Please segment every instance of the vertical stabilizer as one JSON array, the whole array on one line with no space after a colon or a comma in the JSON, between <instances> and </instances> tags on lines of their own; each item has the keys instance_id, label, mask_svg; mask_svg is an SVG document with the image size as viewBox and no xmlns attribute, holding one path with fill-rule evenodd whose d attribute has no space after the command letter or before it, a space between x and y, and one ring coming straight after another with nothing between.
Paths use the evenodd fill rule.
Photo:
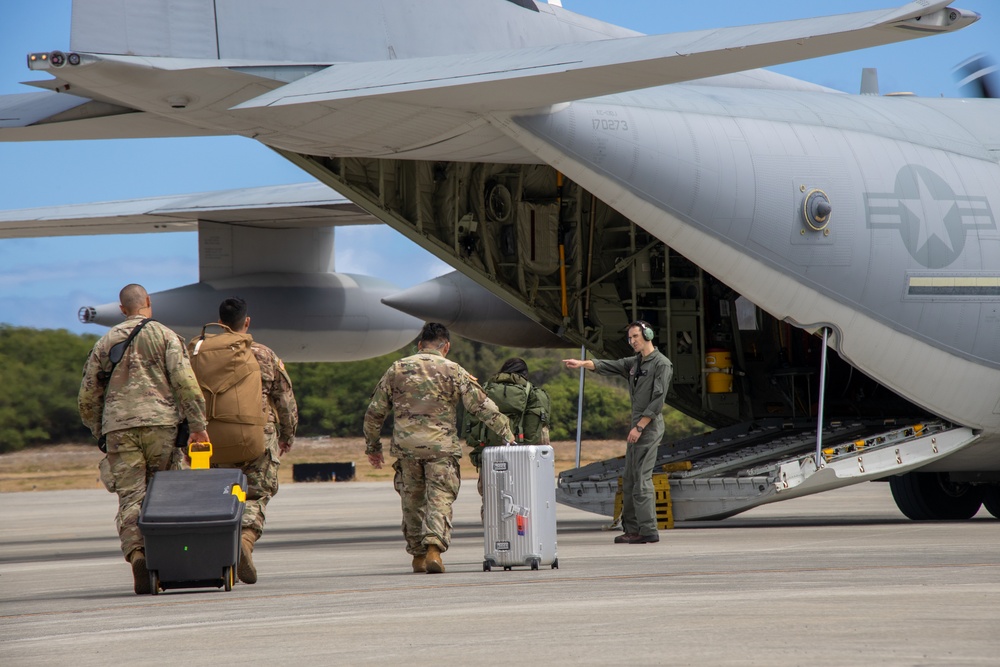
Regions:
<instances>
[{"instance_id":1,"label":"vertical stabilizer","mask_svg":"<svg viewBox=\"0 0 1000 667\"><path fill-rule=\"evenodd\" d=\"M215 5L214 0L73 0L71 38L71 50L94 53L189 58L219 58L216 24Z\"/></svg>"},{"instance_id":2,"label":"vertical stabilizer","mask_svg":"<svg viewBox=\"0 0 1000 667\"><path fill-rule=\"evenodd\" d=\"M865 95L879 95L879 88L877 72L877 68L863 68L862 73L862 77L860 89L860 94Z\"/></svg>"},{"instance_id":3,"label":"vertical stabilizer","mask_svg":"<svg viewBox=\"0 0 1000 667\"><path fill-rule=\"evenodd\" d=\"M534 0L362 0L131 0L73 0L71 47L74 51L106 54L309 63L375 61L498 50L627 36L635 33Z\"/></svg>"}]
</instances>

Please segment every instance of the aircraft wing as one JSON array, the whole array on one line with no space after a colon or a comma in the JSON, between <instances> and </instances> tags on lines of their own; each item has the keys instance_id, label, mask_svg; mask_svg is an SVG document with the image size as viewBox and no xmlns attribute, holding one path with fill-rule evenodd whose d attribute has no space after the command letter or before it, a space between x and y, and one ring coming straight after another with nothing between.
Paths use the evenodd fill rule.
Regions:
<instances>
[{"instance_id":1,"label":"aircraft wing","mask_svg":"<svg viewBox=\"0 0 1000 667\"><path fill-rule=\"evenodd\" d=\"M98 203L5 211L0 212L0 238L26 238L63 236L198 231L200 222L208 222L254 229L312 229L347 225L380 224L377 220L353 203L321 183L308 183Z\"/></svg>"},{"instance_id":2,"label":"aircraft wing","mask_svg":"<svg viewBox=\"0 0 1000 667\"><path fill-rule=\"evenodd\" d=\"M666 35L631 37L461 56L435 57L335 65L235 106L239 109L311 104L342 108L347 104L373 98L392 103L472 111L514 111L686 81L887 44L959 29L979 19L978 13L949 8L946 1L917 0L897 9L872 11L817 18Z\"/></svg>"}]
</instances>

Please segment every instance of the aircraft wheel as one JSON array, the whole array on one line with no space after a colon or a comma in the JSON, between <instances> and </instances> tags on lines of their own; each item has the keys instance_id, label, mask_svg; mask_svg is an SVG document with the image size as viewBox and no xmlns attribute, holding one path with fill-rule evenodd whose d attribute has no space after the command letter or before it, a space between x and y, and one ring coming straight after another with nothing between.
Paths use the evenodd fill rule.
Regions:
<instances>
[{"instance_id":1,"label":"aircraft wheel","mask_svg":"<svg viewBox=\"0 0 1000 667\"><path fill-rule=\"evenodd\" d=\"M157 571L149 571L150 591L151 595L158 595L160 588L160 583L158 577Z\"/></svg>"},{"instance_id":2,"label":"aircraft wheel","mask_svg":"<svg viewBox=\"0 0 1000 667\"><path fill-rule=\"evenodd\" d=\"M1000 519L1000 485L994 484L993 485L983 486L979 487L980 496L982 500L983 507L994 517Z\"/></svg>"},{"instance_id":3,"label":"aircraft wheel","mask_svg":"<svg viewBox=\"0 0 1000 667\"><path fill-rule=\"evenodd\" d=\"M556 558L551 565L551 569L558 569L559 567L558 559Z\"/></svg>"},{"instance_id":4,"label":"aircraft wheel","mask_svg":"<svg viewBox=\"0 0 1000 667\"><path fill-rule=\"evenodd\" d=\"M532 559L530 562L530 569L533 570L538 570L539 568L539 560L537 559Z\"/></svg>"},{"instance_id":5,"label":"aircraft wheel","mask_svg":"<svg viewBox=\"0 0 1000 667\"><path fill-rule=\"evenodd\" d=\"M510 566L504 566L504 571L509 571L513 568Z\"/></svg>"},{"instance_id":6,"label":"aircraft wheel","mask_svg":"<svg viewBox=\"0 0 1000 667\"><path fill-rule=\"evenodd\" d=\"M972 485L952 482L943 474L935 473L907 473L907 474L889 477L890 489L897 506L904 515L913 520L966 520L972 518L979 510L982 503L980 495Z\"/></svg>"},{"instance_id":7,"label":"aircraft wheel","mask_svg":"<svg viewBox=\"0 0 1000 667\"><path fill-rule=\"evenodd\" d=\"M492 566L490 561L488 560L484 560L483 565L483 571L485 572L489 572L492 570Z\"/></svg>"}]
</instances>

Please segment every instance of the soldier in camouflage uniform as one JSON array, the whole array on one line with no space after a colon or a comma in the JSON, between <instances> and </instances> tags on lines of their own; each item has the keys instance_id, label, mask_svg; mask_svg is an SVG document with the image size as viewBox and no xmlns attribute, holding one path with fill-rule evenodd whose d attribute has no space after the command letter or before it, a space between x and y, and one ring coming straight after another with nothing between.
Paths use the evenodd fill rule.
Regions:
<instances>
[{"instance_id":1,"label":"soldier in camouflage uniform","mask_svg":"<svg viewBox=\"0 0 1000 667\"><path fill-rule=\"evenodd\" d=\"M262 410L268 418L264 427L266 450L258 459L240 464L218 464L220 468L241 468L247 477L248 487L241 529L241 554L236 574L243 583L252 584L257 581L257 573L251 557L254 545L261 536L265 520L265 509L268 502L278 491L278 472L281 456L292 448L298 421L297 408L290 379L281 360L270 348L255 341L250 347L260 367L262 383ZM219 308L219 322L237 333L246 333L250 324L246 301L234 296L223 301Z\"/></svg>"},{"instance_id":2,"label":"soldier in camouflage uniform","mask_svg":"<svg viewBox=\"0 0 1000 667\"><path fill-rule=\"evenodd\" d=\"M384 462L380 433L383 423L391 410L395 416L390 454L396 457L394 484L400 495L403 516L402 529L414 572L442 573L445 569L440 554L449 548L452 524L452 506L459 492L461 445L457 436L457 404L461 401L468 410L509 443L514 437L507 418L501 413L470 374L457 364L445 359L450 349L449 331L439 323L428 323L423 327L418 342L418 353L395 362L385 373L373 392L364 420L366 453L372 466L379 470Z\"/></svg>"},{"instance_id":3,"label":"soldier in camouflage uniform","mask_svg":"<svg viewBox=\"0 0 1000 667\"><path fill-rule=\"evenodd\" d=\"M123 554L132 567L135 594L151 593L142 535L138 528L138 519L148 482L157 470L180 468L184 459L175 445L179 420L187 418L191 431L189 442L208 440L204 398L190 365L187 350L181 337L158 322L151 321L136 335L109 377L103 376L113 368L108 354L112 346L127 339L133 328L152 315L151 300L142 285L130 284L120 291L120 309L127 319L114 327L97 342L85 363L78 401L82 421L98 439L105 435L107 456L101 464L101 477L107 487L119 496L119 509L116 520Z\"/></svg>"}]
</instances>

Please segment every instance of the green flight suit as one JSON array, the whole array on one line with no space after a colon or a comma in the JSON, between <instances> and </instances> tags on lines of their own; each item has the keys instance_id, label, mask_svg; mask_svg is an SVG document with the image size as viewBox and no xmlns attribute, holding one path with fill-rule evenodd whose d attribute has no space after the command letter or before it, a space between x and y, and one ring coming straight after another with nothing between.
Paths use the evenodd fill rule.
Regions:
<instances>
[{"instance_id":1,"label":"green flight suit","mask_svg":"<svg viewBox=\"0 0 1000 667\"><path fill-rule=\"evenodd\" d=\"M662 413L664 402L672 376L672 364L666 356L655 350L647 356L636 355L618 360L594 360L595 372L605 375L620 375L626 378L632 406L630 429L644 416L651 419L642 432L638 441L627 445L623 485L622 525L625 534L635 534L650 536L658 534L655 507L655 493L652 481L652 475L658 448L664 436L665 428Z\"/></svg>"}]
</instances>

